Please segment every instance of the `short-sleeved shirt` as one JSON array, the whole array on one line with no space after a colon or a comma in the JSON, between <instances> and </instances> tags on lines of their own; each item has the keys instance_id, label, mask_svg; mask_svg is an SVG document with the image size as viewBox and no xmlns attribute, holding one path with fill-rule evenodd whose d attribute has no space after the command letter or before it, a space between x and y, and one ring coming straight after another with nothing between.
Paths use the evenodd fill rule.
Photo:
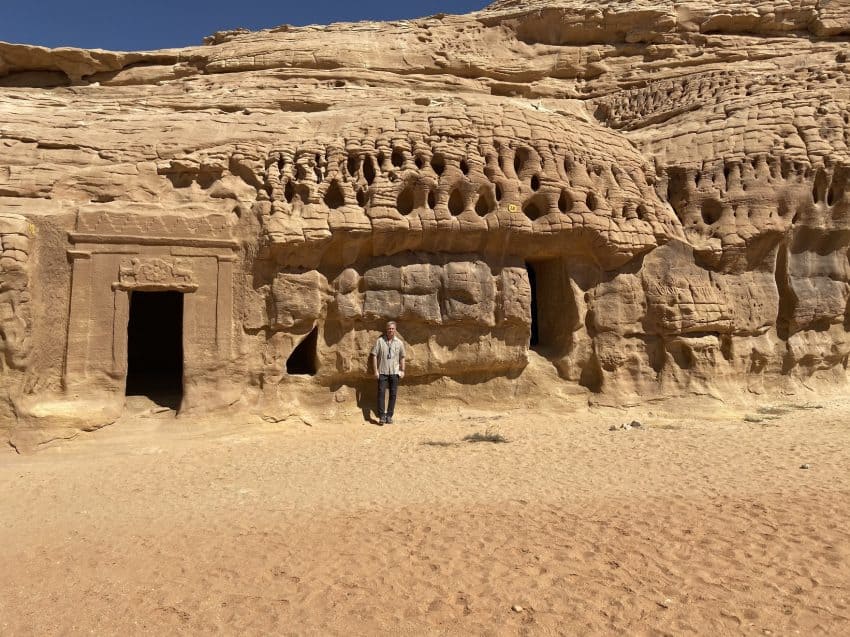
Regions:
<instances>
[{"instance_id":1,"label":"short-sleeved shirt","mask_svg":"<svg viewBox=\"0 0 850 637\"><path fill-rule=\"evenodd\" d=\"M405 358L405 348L403 343L397 335L389 342L383 334L377 341L372 350L372 355L376 357L379 374L397 375L400 370L400 361Z\"/></svg>"}]
</instances>

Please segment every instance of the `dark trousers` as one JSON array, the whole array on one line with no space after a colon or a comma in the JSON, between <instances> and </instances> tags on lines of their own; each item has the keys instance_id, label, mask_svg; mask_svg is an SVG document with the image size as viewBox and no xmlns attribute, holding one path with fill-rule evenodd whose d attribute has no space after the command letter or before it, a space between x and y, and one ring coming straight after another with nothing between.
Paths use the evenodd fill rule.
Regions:
<instances>
[{"instance_id":1,"label":"dark trousers","mask_svg":"<svg viewBox=\"0 0 850 637\"><path fill-rule=\"evenodd\" d=\"M399 381L399 375L380 374L378 381L377 404L377 414L379 418L387 417L392 418L394 411ZM387 388L389 391L389 401L385 408L385 397Z\"/></svg>"}]
</instances>

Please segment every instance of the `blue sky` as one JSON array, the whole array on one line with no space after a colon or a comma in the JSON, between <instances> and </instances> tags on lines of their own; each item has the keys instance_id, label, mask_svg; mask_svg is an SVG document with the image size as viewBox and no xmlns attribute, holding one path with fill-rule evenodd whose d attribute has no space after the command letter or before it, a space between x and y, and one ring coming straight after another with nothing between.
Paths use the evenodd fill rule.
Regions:
<instances>
[{"instance_id":1,"label":"blue sky","mask_svg":"<svg viewBox=\"0 0 850 637\"><path fill-rule=\"evenodd\" d=\"M464 13L485 7L492 0L295 0L6 0L0 18L0 40L53 47L64 46L118 50L142 50L185 46L201 44L203 37L216 31L244 27L254 30L285 24L299 25L339 21L386 20L418 17L441 13Z\"/></svg>"}]
</instances>

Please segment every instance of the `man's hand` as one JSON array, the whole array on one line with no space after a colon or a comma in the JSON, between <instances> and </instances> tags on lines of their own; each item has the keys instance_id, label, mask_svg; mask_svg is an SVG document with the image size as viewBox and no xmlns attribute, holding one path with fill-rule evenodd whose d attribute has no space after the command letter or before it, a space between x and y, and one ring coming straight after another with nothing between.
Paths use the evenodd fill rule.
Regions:
<instances>
[{"instance_id":1,"label":"man's hand","mask_svg":"<svg viewBox=\"0 0 850 637\"><path fill-rule=\"evenodd\" d=\"M404 370L400 370L399 373L399 378L404 378L405 374Z\"/></svg>"},{"instance_id":2,"label":"man's hand","mask_svg":"<svg viewBox=\"0 0 850 637\"><path fill-rule=\"evenodd\" d=\"M377 379L379 379L380 375L379 372L374 372L374 377Z\"/></svg>"}]
</instances>

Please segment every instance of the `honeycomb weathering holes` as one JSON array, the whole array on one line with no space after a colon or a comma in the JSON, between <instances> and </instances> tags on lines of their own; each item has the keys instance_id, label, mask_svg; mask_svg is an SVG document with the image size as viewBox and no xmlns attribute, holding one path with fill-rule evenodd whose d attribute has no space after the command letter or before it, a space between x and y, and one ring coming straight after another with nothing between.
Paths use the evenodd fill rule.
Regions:
<instances>
[{"instance_id":1,"label":"honeycomb weathering holes","mask_svg":"<svg viewBox=\"0 0 850 637\"><path fill-rule=\"evenodd\" d=\"M372 185L376 178L376 172L374 164L372 158L367 156L363 163L363 174L367 184Z\"/></svg>"},{"instance_id":2,"label":"honeycomb weathering holes","mask_svg":"<svg viewBox=\"0 0 850 637\"><path fill-rule=\"evenodd\" d=\"M341 187L337 180L333 180L324 196L324 203L330 209L338 209L345 205L345 197Z\"/></svg>"},{"instance_id":3,"label":"honeycomb weathering holes","mask_svg":"<svg viewBox=\"0 0 850 637\"><path fill-rule=\"evenodd\" d=\"M559 198L558 205L559 209L563 214L571 210L573 203L572 199L570 195L566 189L562 189Z\"/></svg>"},{"instance_id":4,"label":"honeycomb weathering holes","mask_svg":"<svg viewBox=\"0 0 850 637\"><path fill-rule=\"evenodd\" d=\"M432 157L431 162L431 166L434 171L438 176L442 176L445 170L446 166L445 160L441 154L435 153Z\"/></svg>"},{"instance_id":5,"label":"honeycomb weathering holes","mask_svg":"<svg viewBox=\"0 0 850 637\"><path fill-rule=\"evenodd\" d=\"M399 148L395 148L392 153L391 158L391 164L397 168L402 168L404 164L404 155L403 151Z\"/></svg>"},{"instance_id":6,"label":"honeycomb weathering holes","mask_svg":"<svg viewBox=\"0 0 850 637\"><path fill-rule=\"evenodd\" d=\"M449 200L448 205L450 213L454 216L461 214L465 210L465 205L463 195L459 189L452 190Z\"/></svg>"},{"instance_id":7,"label":"honeycomb weathering holes","mask_svg":"<svg viewBox=\"0 0 850 637\"><path fill-rule=\"evenodd\" d=\"M706 199L702 201L701 210L701 215L705 224L712 225L718 222L722 215L722 205L718 200L712 199Z\"/></svg>"},{"instance_id":8,"label":"honeycomb weathering holes","mask_svg":"<svg viewBox=\"0 0 850 637\"><path fill-rule=\"evenodd\" d=\"M414 195L413 188L409 186L405 186L400 192L397 198L397 202L396 204L398 212L403 215L410 214L414 208Z\"/></svg>"}]
</instances>

